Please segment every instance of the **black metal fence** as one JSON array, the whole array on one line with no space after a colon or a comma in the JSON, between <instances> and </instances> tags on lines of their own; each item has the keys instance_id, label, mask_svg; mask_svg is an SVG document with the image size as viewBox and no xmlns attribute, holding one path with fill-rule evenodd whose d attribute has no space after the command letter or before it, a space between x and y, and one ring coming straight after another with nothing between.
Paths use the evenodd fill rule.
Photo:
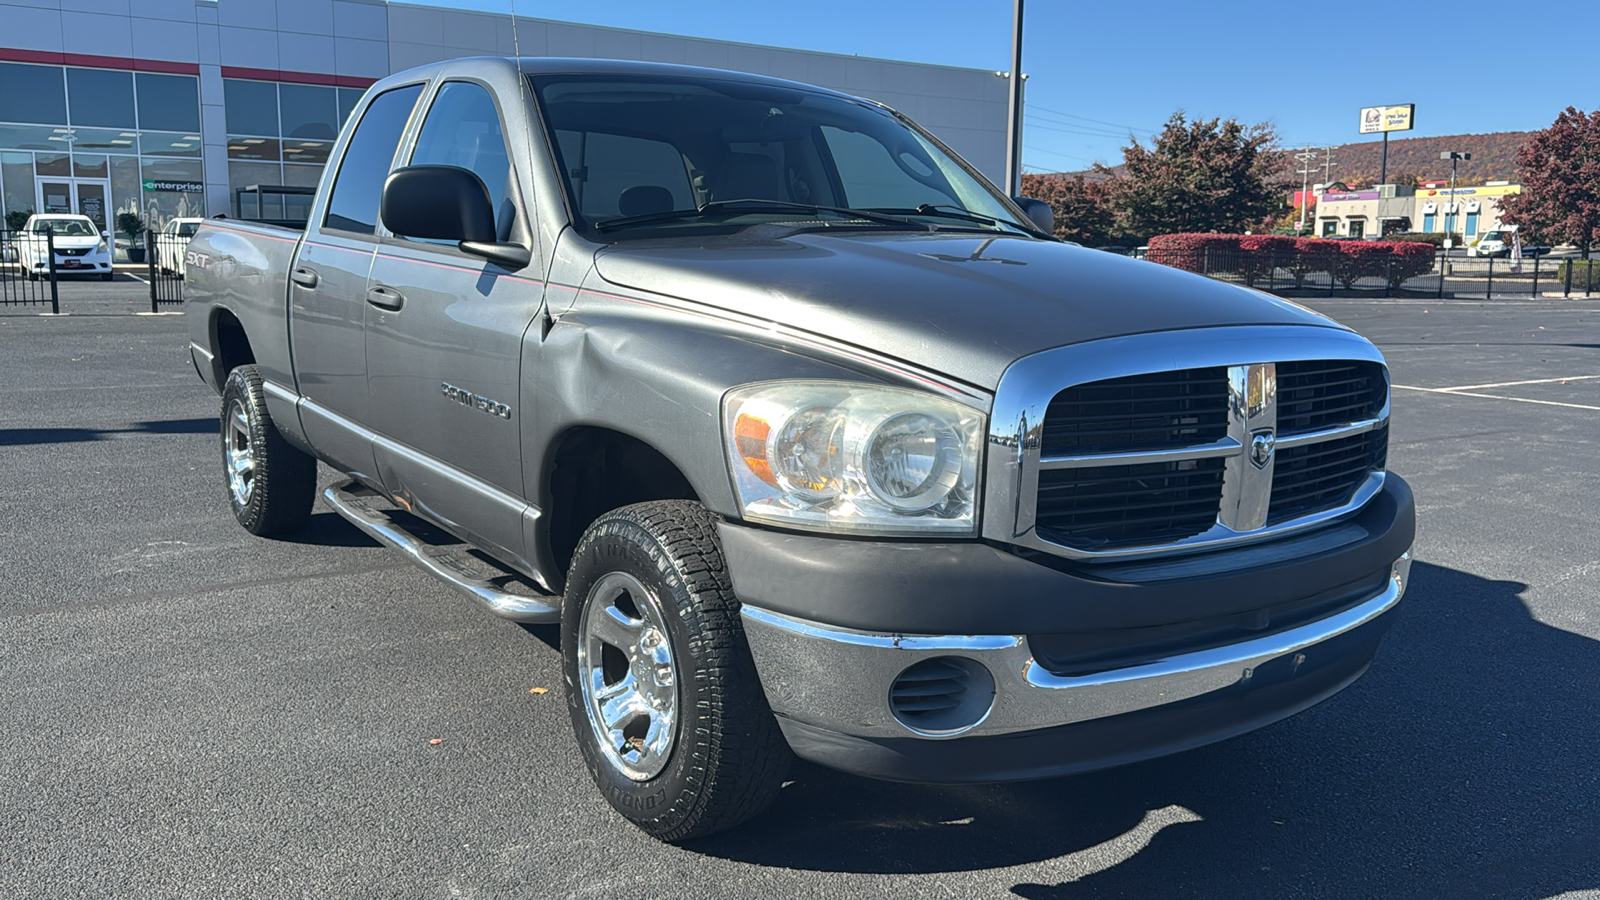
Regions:
<instances>
[{"instance_id":1,"label":"black metal fence","mask_svg":"<svg viewBox=\"0 0 1600 900\"><path fill-rule=\"evenodd\" d=\"M176 233L146 231L145 236L147 274L151 307L151 312L159 312L162 305L181 305L183 301L183 286L186 271L185 256L190 237Z\"/></svg>"},{"instance_id":2,"label":"black metal fence","mask_svg":"<svg viewBox=\"0 0 1600 900\"><path fill-rule=\"evenodd\" d=\"M53 233L32 233L0 229L0 306L49 306L52 313L59 313L60 309L56 269L57 255L55 250Z\"/></svg>"},{"instance_id":3,"label":"black metal fence","mask_svg":"<svg viewBox=\"0 0 1600 900\"><path fill-rule=\"evenodd\" d=\"M1426 267L1402 256L1380 255L1368 256L1298 252L1260 253L1206 249L1198 258L1200 274L1273 292L1334 296L1340 293L1393 296L1513 299L1520 297L1590 297L1600 293L1600 260L1532 258L1514 261L1508 259L1436 256ZM1194 259L1167 261L1183 268L1193 268ZM1164 262L1158 253L1145 256L1151 262Z\"/></svg>"}]
</instances>

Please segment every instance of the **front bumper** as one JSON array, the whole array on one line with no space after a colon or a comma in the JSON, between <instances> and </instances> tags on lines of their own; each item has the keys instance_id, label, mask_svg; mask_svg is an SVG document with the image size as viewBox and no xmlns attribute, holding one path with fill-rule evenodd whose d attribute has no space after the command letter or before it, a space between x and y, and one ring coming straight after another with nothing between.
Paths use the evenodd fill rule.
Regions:
<instances>
[{"instance_id":1,"label":"front bumper","mask_svg":"<svg viewBox=\"0 0 1600 900\"><path fill-rule=\"evenodd\" d=\"M1231 737L1297 713L1343 689L1365 670L1404 593L1410 566L1409 553L1394 563L1390 580L1380 593L1337 615L1259 639L1170 657L1147 664L1077 676L1060 676L1045 670L1030 654L1025 636L916 636L871 634L827 628L745 606L744 628L772 708L796 754L815 762L872 777L923 782L1000 781L1065 774L1161 755ZM890 699L896 677L919 661L952 656L979 662L994 678L992 701L969 727L938 735L920 733L897 718Z\"/></svg>"},{"instance_id":2,"label":"front bumper","mask_svg":"<svg viewBox=\"0 0 1600 900\"><path fill-rule=\"evenodd\" d=\"M749 643L771 707L797 755L848 772L893 780L954 783L1046 777L1131 762L1221 740L1288 717L1338 692L1365 671L1403 595L1408 578L1415 517L1408 487L1393 477L1386 489L1346 526L1366 535L1337 546L1268 561L1240 552L1238 567L1141 583L1110 583L1004 554L991 559L975 548L944 561L950 545L882 544L874 554L864 542L837 542L877 565L839 564L837 552L808 579L791 572L786 590L758 574L774 563L751 530L725 523L722 533ZM909 666L935 658L954 660L979 674L961 703L972 713L932 731L894 706L897 681ZM1081 665L1048 648L1064 633L1076 631L1070 646L1089 648ZM956 560L983 584L955 580L961 604L947 596ZM899 625L860 624L880 617L862 606L898 608ZM856 585L843 605L831 589L836 578L854 573ZM1220 636L1213 623L1237 623L1259 614L1256 624ZM1185 613L1208 627L1173 634ZM796 610L807 602L827 613L816 617ZM1296 613L1295 597L1321 597ZM771 548L799 548L789 535ZM967 626L934 631L928 623Z\"/></svg>"}]
</instances>

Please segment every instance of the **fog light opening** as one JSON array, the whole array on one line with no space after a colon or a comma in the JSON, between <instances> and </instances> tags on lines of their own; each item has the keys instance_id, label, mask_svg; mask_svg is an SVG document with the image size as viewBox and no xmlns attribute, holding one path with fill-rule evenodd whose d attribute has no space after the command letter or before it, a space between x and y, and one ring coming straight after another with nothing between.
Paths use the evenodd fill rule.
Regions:
<instances>
[{"instance_id":1,"label":"fog light opening","mask_svg":"<svg viewBox=\"0 0 1600 900\"><path fill-rule=\"evenodd\" d=\"M933 737L950 737L966 732L984 721L993 707L995 696L995 683L992 675L983 664L966 657L945 656L921 660L902 671L891 686L889 700L891 712L901 725L916 734Z\"/></svg>"}]
</instances>

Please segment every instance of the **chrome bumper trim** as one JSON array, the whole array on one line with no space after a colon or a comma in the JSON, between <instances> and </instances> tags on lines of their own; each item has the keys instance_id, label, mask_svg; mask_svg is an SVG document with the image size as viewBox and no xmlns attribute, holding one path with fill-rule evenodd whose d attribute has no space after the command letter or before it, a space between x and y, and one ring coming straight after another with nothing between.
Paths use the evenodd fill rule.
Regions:
<instances>
[{"instance_id":1,"label":"chrome bumper trim","mask_svg":"<svg viewBox=\"0 0 1600 900\"><path fill-rule=\"evenodd\" d=\"M1261 666L1287 657L1296 669L1314 655L1318 645L1375 621L1398 604L1409 580L1410 551L1394 562L1385 590L1342 613L1273 635L1218 648L1177 655L1161 661L1079 677L1060 677L1047 672L1033 659L1024 636L996 635L952 636L874 634L813 623L746 605L741 608L745 632L773 712L816 727L861 737L925 737L930 739L1013 733L1075 723L1148 709L1196 697L1250 680ZM935 656L961 656L984 664L995 678L995 704L983 719L965 731L931 736L908 729L896 720L889 707L890 687L907 666Z\"/></svg>"}]
</instances>

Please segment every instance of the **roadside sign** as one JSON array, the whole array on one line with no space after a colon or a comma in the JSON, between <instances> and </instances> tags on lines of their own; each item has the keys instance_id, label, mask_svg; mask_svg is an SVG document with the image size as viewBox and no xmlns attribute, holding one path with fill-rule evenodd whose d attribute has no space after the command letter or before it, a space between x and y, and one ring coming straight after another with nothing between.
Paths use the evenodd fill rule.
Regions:
<instances>
[{"instance_id":1,"label":"roadside sign","mask_svg":"<svg viewBox=\"0 0 1600 900\"><path fill-rule=\"evenodd\" d=\"M1414 126L1414 104L1362 108L1360 118L1360 134L1372 133L1412 130Z\"/></svg>"}]
</instances>

